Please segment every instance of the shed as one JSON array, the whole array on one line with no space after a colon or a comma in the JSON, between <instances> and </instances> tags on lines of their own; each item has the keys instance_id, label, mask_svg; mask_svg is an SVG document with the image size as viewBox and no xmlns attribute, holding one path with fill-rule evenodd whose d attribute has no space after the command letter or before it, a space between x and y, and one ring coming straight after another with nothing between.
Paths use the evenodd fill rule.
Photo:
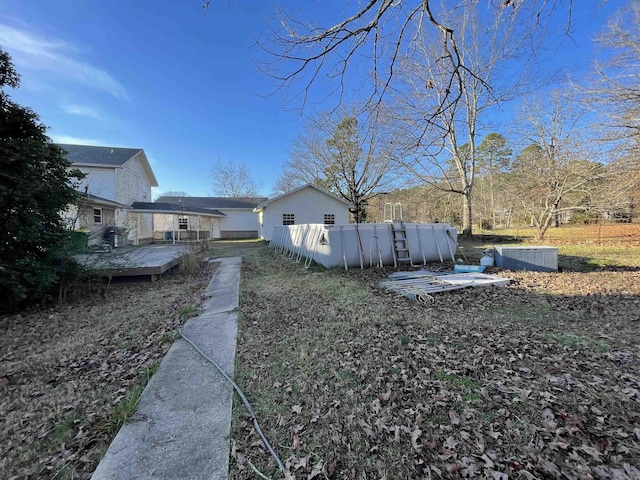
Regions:
<instances>
[{"instance_id":1,"label":"shed","mask_svg":"<svg viewBox=\"0 0 640 480\"><path fill-rule=\"evenodd\" d=\"M272 237L274 227L281 225L315 224L332 225L344 225L349 223L350 209L352 204L312 184L308 184L291 191L260 203L254 210L258 215L259 234L262 239L269 241Z\"/></svg>"}]
</instances>

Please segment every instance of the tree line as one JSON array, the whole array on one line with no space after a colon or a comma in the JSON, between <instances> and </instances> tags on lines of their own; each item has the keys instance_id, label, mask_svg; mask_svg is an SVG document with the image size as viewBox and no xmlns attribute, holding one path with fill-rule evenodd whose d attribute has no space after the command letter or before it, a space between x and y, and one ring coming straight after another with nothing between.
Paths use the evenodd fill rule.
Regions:
<instances>
[{"instance_id":1,"label":"tree line","mask_svg":"<svg viewBox=\"0 0 640 480\"><path fill-rule=\"evenodd\" d=\"M273 193L282 193L309 182L328 189L354 204L356 221L372 218L372 203L379 204L382 198L420 197L424 205L420 219L451 221L459 226L463 235L472 235L474 224L487 228L512 225L516 220L531 227L539 238L543 238L548 228L561 222L600 215L620 216L633 221L639 187L638 144L640 137L640 83L636 72L640 61L640 6L632 1L625 3L595 40L602 54L594 61L589 79L565 81L561 88L556 79L538 74L540 64L548 60L545 49L568 33L550 28L568 9L559 2L490 2L467 0L455 4L428 1L395 3L384 0L373 0L357 7L329 29L288 17L284 9L278 19L282 27L272 31L268 44L276 61L265 66L265 71L280 82L280 88L298 88L299 97L305 103L319 73L333 67L333 77L339 79L340 104L327 113L313 116L294 143ZM371 64L371 86L362 102L346 102L349 70L357 54L365 57ZM491 128L501 108L516 104L516 113L510 127ZM568 32L571 18L564 20Z\"/></svg>"}]
</instances>

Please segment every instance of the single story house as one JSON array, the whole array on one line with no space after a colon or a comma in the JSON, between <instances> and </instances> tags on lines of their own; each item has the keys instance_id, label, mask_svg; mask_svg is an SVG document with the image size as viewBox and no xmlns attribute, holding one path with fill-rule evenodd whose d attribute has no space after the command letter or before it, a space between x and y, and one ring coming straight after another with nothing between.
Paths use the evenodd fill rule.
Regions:
<instances>
[{"instance_id":1,"label":"single story house","mask_svg":"<svg viewBox=\"0 0 640 480\"><path fill-rule=\"evenodd\" d=\"M259 234L262 239L270 241L274 226L279 225L309 224L340 225L349 224L350 210L353 205L331 193L324 190L312 184L308 184L271 199L266 199L257 205L253 211L258 214L257 220L259 224Z\"/></svg>"},{"instance_id":2,"label":"single story house","mask_svg":"<svg viewBox=\"0 0 640 480\"><path fill-rule=\"evenodd\" d=\"M185 207L180 204L148 202L133 202L131 211L136 214L150 214L152 218L152 240L202 240L210 238L216 238L216 228L219 219L226 216L215 210L192 207Z\"/></svg>"},{"instance_id":3,"label":"single story house","mask_svg":"<svg viewBox=\"0 0 640 480\"><path fill-rule=\"evenodd\" d=\"M181 197L161 196L153 202L154 214L153 220L155 236L162 236L171 231L182 231L182 238L211 238L215 239L246 238L258 238L259 230L257 217L253 210L267 198L262 197ZM134 208L138 209L140 205L135 203Z\"/></svg>"}]
</instances>

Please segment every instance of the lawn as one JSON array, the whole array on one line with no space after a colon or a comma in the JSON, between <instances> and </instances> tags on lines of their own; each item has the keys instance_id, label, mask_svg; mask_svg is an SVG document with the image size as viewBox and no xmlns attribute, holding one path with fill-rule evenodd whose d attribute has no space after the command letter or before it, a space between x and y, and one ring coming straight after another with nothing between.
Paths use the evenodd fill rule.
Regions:
<instances>
[{"instance_id":1,"label":"lawn","mask_svg":"<svg viewBox=\"0 0 640 480\"><path fill-rule=\"evenodd\" d=\"M215 256L244 255L236 379L252 402L261 426L295 478L583 478L640 478L640 404L638 326L640 319L640 264L637 260L638 237L626 241L578 242L558 239L561 273L502 272L515 280L510 287L447 292L423 306L379 289L378 284L391 270L308 270L255 241L214 243ZM155 283L89 286L69 304L0 318L0 469L3 478L88 478L122 422L133 412L139 394L186 319L196 314L211 272L204 269L191 276L170 275ZM249 417L236 402L232 430L231 479L258 478L254 468L274 478L280 477L253 430ZM487 238L462 245L467 255L475 260L489 243Z\"/></svg>"},{"instance_id":2,"label":"lawn","mask_svg":"<svg viewBox=\"0 0 640 480\"><path fill-rule=\"evenodd\" d=\"M210 266L197 267L190 261L193 272L166 274L154 283L86 283L67 304L38 309L0 318L0 477L4 479L43 478L70 479L89 478L120 426L133 412L144 386L177 336L177 331L189 317L196 315L206 286L212 275Z\"/></svg>"},{"instance_id":3,"label":"lawn","mask_svg":"<svg viewBox=\"0 0 640 480\"><path fill-rule=\"evenodd\" d=\"M572 225L559 228L550 228L545 239L541 241L536 241L528 229L521 229L497 230L479 235L471 242L464 244L463 252L471 258L479 259L483 249L493 246L495 241L507 245L515 245L528 244L557 246L559 253L559 265L561 269L580 271L592 271L607 267L624 269L640 267L640 224L606 224L602 225Z\"/></svg>"},{"instance_id":4,"label":"lawn","mask_svg":"<svg viewBox=\"0 0 640 480\"><path fill-rule=\"evenodd\" d=\"M235 377L252 403L261 426L294 478L366 479L425 478L640 478L640 381L638 325L640 321L640 276L635 248L603 243L602 250L566 241L561 246L561 273L501 272L514 280L509 287L459 290L436 295L426 306L381 290L377 284L392 270L309 270L259 244L245 254L242 273L240 325ZM257 478L256 469L271 478L281 478L273 461L267 455L240 404L234 404L230 479ZM462 246L474 259L487 244L486 240Z\"/></svg>"}]
</instances>

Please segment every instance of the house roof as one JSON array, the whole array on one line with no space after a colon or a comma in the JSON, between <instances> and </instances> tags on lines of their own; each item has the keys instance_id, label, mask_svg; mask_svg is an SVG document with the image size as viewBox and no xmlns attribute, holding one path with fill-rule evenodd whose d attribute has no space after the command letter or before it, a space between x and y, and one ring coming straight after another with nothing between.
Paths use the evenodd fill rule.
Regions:
<instances>
[{"instance_id":1,"label":"house roof","mask_svg":"<svg viewBox=\"0 0 640 480\"><path fill-rule=\"evenodd\" d=\"M123 204L101 197L87 193L81 198L80 202L86 202L87 204L111 207L118 208L126 209L130 209L131 207L127 205Z\"/></svg>"},{"instance_id":2,"label":"house roof","mask_svg":"<svg viewBox=\"0 0 640 480\"><path fill-rule=\"evenodd\" d=\"M132 211L136 212L172 214L201 215L217 217L226 217L225 214L214 209L210 209L187 205L176 203L165 203L155 201L157 202L134 202L132 205Z\"/></svg>"},{"instance_id":3,"label":"house roof","mask_svg":"<svg viewBox=\"0 0 640 480\"><path fill-rule=\"evenodd\" d=\"M120 148L100 146L74 145L70 144L56 144L66 152L65 158L72 163L77 164L89 164L104 165L121 166L127 161L143 150L136 148Z\"/></svg>"},{"instance_id":4,"label":"house roof","mask_svg":"<svg viewBox=\"0 0 640 480\"><path fill-rule=\"evenodd\" d=\"M76 166L96 166L120 168L128 161L137 156L150 182L151 186L157 187L158 183L149 163L144 150L139 148L125 148L102 146L79 145L67 144L56 144L65 151L65 158L70 162Z\"/></svg>"},{"instance_id":5,"label":"house roof","mask_svg":"<svg viewBox=\"0 0 640 480\"><path fill-rule=\"evenodd\" d=\"M267 200L267 197L181 197L161 196L154 202L159 203L169 203L176 204L180 202L184 205L208 209L248 209L253 210L259 204Z\"/></svg>"},{"instance_id":6,"label":"house roof","mask_svg":"<svg viewBox=\"0 0 640 480\"><path fill-rule=\"evenodd\" d=\"M300 191L307 188L311 188L330 197L331 198L340 202L344 204L348 207L354 206L349 202L327 191L312 184L306 184L291 191L280 195L275 197L271 199L266 199L255 207L254 212L259 212L269 204L291 195Z\"/></svg>"}]
</instances>

